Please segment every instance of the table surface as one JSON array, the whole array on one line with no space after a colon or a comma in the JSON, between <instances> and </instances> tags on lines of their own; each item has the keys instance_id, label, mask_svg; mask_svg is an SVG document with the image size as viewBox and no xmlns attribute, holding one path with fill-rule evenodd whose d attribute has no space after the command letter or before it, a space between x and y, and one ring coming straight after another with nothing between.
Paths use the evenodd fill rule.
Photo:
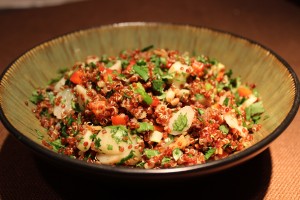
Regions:
<instances>
[{"instance_id":1,"label":"table surface","mask_svg":"<svg viewBox=\"0 0 300 200\"><path fill-rule=\"evenodd\" d=\"M169 22L204 26L231 32L256 41L273 50L286 60L300 78L300 2L296 0L252 0L206 1L202 0L168 1L157 0L147 1L140 0L128 1L96 1L88 0L47 7L20 9L0 9L0 73L4 70L13 60L30 48L53 37L80 29L112 23L134 21ZM0 199L73 199L80 197L105 197L109 199L123 198L140 199L154 198L163 199L167 198L180 199L192 197L220 199L226 197L234 199L300 199L300 131L299 127L300 117L299 111L290 125L263 153L241 165L220 173L198 178L190 182L180 183L176 186L152 186L132 188L129 183L119 186L110 185L100 180L87 180L83 178L74 178L46 164L34 156L30 150L18 141L0 124Z\"/></svg>"}]
</instances>

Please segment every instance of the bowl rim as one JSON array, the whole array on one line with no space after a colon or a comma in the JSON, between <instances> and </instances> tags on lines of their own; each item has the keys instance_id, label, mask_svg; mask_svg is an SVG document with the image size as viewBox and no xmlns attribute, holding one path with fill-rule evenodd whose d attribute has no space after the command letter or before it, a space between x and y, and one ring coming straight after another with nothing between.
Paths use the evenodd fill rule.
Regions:
<instances>
[{"instance_id":1,"label":"bowl rim","mask_svg":"<svg viewBox=\"0 0 300 200\"><path fill-rule=\"evenodd\" d=\"M258 143L255 144L237 153L223 159L213 161L202 164L172 168L162 169L144 169L119 166L114 166L93 164L78 160L69 158L68 156L56 153L32 141L15 128L6 117L2 107L2 97L0 100L0 119L6 129L20 141L36 153L50 160L62 165L67 164L78 167L80 169L86 169L104 175L108 175L107 172L112 173L117 176L124 176L134 178L140 178L135 175L142 175L152 179L161 177L162 175L167 176L177 175L182 177L193 174L203 175L219 171L241 163L255 156L264 150L287 128L294 118L298 111L300 102L300 89L298 77L290 65L280 56L272 50L265 46L253 40L237 34L226 31L198 25L175 23L153 22L121 22L119 23L107 24L73 31L57 36L51 38L34 46L23 53L10 63L1 74L0 79L0 87L4 87L2 85L3 78L14 63L26 54L45 44L65 37L69 35L79 34L77 33L91 31L102 28L114 28L136 26L140 27L155 26L166 26L185 27L208 30L223 35L228 35L237 39L241 39L253 45L256 45L271 54L282 63L289 73L292 78L295 88L295 94L293 104L285 119L282 122L276 129ZM159 176L152 176L154 175L161 175Z\"/></svg>"}]
</instances>

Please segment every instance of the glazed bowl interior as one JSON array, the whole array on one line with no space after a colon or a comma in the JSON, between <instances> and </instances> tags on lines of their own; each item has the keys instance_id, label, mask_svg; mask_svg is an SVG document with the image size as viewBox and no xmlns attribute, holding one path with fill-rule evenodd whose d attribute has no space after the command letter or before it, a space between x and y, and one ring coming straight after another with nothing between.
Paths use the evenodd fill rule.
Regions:
<instances>
[{"instance_id":1,"label":"glazed bowl interior","mask_svg":"<svg viewBox=\"0 0 300 200\"><path fill-rule=\"evenodd\" d=\"M261 122L262 128L259 132L254 134L255 144L244 151L222 160L186 168L181 171L201 169L204 173L206 167L214 172L214 167L221 169L243 161L256 155L267 147L290 123L297 112L299 105L299 82L291 67L278 56L271 51L251 41L226 33L205 28L181 25L153 23L123 23L93 28L68 34L44 43L28 51L11 64L3 74L0 87L1 119L7 129L19 139L37 152L54 160L65 162L96 170L109 170L116 171L118 167L104 166L96 166L92 164L87 164L82 161L76 161L50 151L42 145L36 131L46 135L46 131L41 127L40 123L32 112L33 104L25 105L35 88L46 86L49 80L56 77L58 70L65 67L71 67L75 62L84 60L89 55L117 55L121 50L141 48L152 45L156 48L176 49L182 52L186 51L198 55L204 54L216 59L232 70L235 77L240 76L244 82L255 83L260 94L266 111L264 115L269 117ZM140 173L140 170L124 169L120 167L121 171L127 173ZM162 173L172 172L177 173L172 169L157 170ZM154 170L142 170L142 173L150 173Z\"/></svg>"}]
</instances>

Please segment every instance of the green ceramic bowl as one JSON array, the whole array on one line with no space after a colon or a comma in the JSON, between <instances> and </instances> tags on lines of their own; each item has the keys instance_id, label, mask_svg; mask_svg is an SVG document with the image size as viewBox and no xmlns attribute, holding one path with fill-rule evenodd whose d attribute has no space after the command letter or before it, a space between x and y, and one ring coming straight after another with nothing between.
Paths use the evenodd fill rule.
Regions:
<instances>
[{"instance_id":1,"label":"green ceramic bowl","mask_svg":"<svg viewBox=\"0 0 300 200\"><path fill-rule=\"evenodd\" d=\"M35 47L21 56L8 67L1 76L0 99L1 108L0 113L1 121L10 132L23 143L48 160L62 167L76 169L94 175L146 179L190 177L219 171L243 162L255 156L261 152L288 127L299 107L299 82L294 71L286 62L272 51L252 41L228 33L212 30L207 28L184 25L153 23L120 23L79 31L56 38ZM266 115L271 116L266 120L262 121L262 129L254 135L255 139L255 144L241 152L224 159L199 165L169 169L150 169L150 170L90 164L83 161L76 160L53 152L43 146L36 132L38 131L45 134L45 130L41 127L31 110L33 105L26 106L24 102L28 100L33 90L37 88L46 86L48 81L56 76L57 70L62 67L71 66L77 61L84 60L86 56L103 54L112 55L117 55L121 50L128 49L142 48L149 45L153 45L158 48L167 48L207 55L217 59L233 70L235 76L241 76L243 81L255 83L264 103Z\"/></svg>"}]
</instances>

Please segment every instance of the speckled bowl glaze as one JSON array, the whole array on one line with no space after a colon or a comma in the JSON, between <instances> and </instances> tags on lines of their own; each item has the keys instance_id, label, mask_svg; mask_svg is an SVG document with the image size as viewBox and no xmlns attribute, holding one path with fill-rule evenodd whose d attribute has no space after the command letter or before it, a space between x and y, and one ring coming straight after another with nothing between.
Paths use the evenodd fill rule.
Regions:
<instances>
[{"instance_id":1,"label":"speckled bowl glaze","mask_svg":"<svg viewBox=\"0 0 300 200\"><path fill-rule=\"evenodd\" d=\"M241 163L255 156L267 148L287 127L295 116L299 107L299 82L292 68L280 57L272 51L253 41L228 33L195 26L157 23L124 23L102 26L76 32L61 36L34 47L14 61L3 73L1 77L0 96L1 109L0 113L1 121L10 133L41 156L51 162L66 169L74 169L84 173L109 177L113 177L137 179L173 179L197 176L219 171ZM56 76L57 70L62 67L71 66L77 61L84 60L87 55L117 55L121 50L128 49L142 48L149 45L153 45L157 48L165 48L207 55L220 61L233 71L235 76L240 76L244 82L255 83L264 103L266 114L271 117L262 121L262 129L254 135L256 144L240 152L221 160L214 161L199 165L166 169L142 169L91 164L81 161L72 159L68 157L51 151L43 146L37 134L37 130L45 135L46 133L32 112L33 105L26 106L24 102L28 100L33 90L37 88L46 86L48 81Z\"/></svg>"}]
</instances>

